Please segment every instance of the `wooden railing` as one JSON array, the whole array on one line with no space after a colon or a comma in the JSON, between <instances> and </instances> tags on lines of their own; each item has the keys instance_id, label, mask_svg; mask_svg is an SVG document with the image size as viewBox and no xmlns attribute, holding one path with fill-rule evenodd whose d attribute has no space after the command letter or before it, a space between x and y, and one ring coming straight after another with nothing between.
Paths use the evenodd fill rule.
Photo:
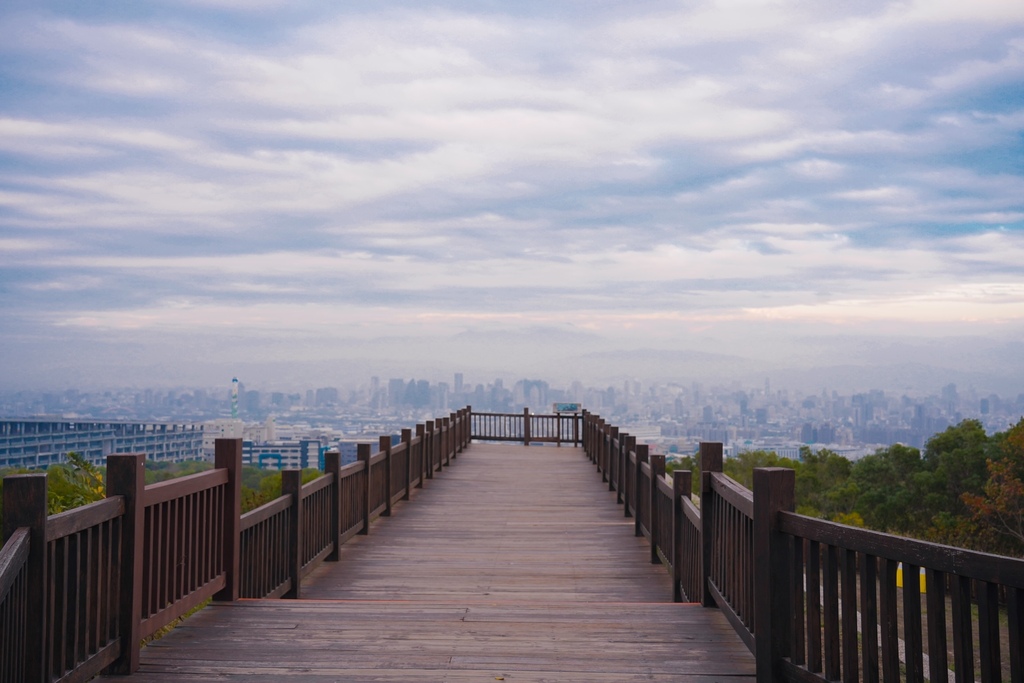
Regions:
<instances>
[{"instance_id":1,"label":"wooden railing","mask_svg":"<svg viewBox=\"0 0 1024 683\"><path fill-rule=\"evenodd\" d=\"M704 442L700 447L700 508L691 500L692 472L675 470L671 483L664 476L663 458L595 415L584 412L583 449L635 522L636 534L650 538L652 562L663 561L672 577L674 599L720 608L755 657L758 681L976 681L1024 681L1024 560L964 550L852 527L794 513L794 471L783 468L755 469L753 492L723 474L722 444ZM903 587L898 589L897 573L902 573Z\"/></svg>"},{"instance_id":2,"label":"wooden railing","mask_svg":"<svg viewBox=\"0 0 1024 683\"><path fill-rule=\"evenodd\" d=\"M281 497L245 515L240 514L241 439L217 439L214 470L148 486L144 484L144 455L113 455L107 459L107 499L53 516L47 515L46 474L13 475L4 479L4 544L0 550L0 682L85 681L100 672L129 673L138 668L139 643L208 599L233 600L242 597L298 597L302 578L324 560L337 560L340 546L355 534L368 534L374 517L391 514L394 505L453 460L470 443L469 408L444 417L403 431L400 443L392 445L390 437L381 437L379 453L370 455L370 444L360 444L358 462L341 468L338 453L327 453L324 475L304 485L299 471L283 471Z\"/></svg>"},{"instance_id":3,"label":"wooden railing","mask_svg":"<svg viewBox=\"0 0 1024 683\"><path fill-rule=\"evenodd\" d=\"M582 414L550 414L542 415L532 414L525 407L522 413L472 413L471 426L471 439L483 441L508 442L519 442L528 445L532 443L554 443L558 445L565 443L576 445L582 444Z\"/></svg>"}]
</instances>

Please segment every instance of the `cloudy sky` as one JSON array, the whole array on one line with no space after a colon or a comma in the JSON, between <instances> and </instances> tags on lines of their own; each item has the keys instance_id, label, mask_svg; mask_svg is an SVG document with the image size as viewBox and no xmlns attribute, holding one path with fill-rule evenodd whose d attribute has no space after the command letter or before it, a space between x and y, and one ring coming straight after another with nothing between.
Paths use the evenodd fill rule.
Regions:
<instances>
[{"instance_id":1,"label":"cloudy sky","mask_svg":"<svg viewBox=\"0 0 1024 683\"><path fill-rule=\"evenodd\" d=\"M0 17L0 389L67 383L218 385L241 371L255 384L395 373L442 379L454 370L605 378L623 374L686 373L697 367L763 372L781 367L916 363L952 373L977 369L1024 386L1024 1L1017 0L707 1L334 2L221 0L3 3Z\"/></svg>"}]
</instances>

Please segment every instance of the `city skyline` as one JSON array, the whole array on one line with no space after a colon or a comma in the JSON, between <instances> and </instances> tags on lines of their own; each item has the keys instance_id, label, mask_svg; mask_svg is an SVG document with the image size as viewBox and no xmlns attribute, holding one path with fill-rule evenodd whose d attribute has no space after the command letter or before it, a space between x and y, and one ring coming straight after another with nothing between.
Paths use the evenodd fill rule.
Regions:
<instances>
[{"instance_id":1,"label":"city skyline","mask_svg":"<svg viewBox=\"0 0 1024 683\"><path fill-rule=\"evenodd\" d=\"M214 425L214 432L231 423L230 429L263 433L277 428L311 434L326 428L343 433L387 432L392 427L470 406L474 412L518 414L525 408L536 414L551 413L553 404L571 403L628 428L629 432L660 448L675 447L686 453L700 441L722 441L732 455L744 450L767 449L797 457L800 443L833 449L853 459L895 443L921 447L935 434L966 420L977 420L990 435L1010 428L1024 416L1024 392L1013 395L988 394L950 383L934 391L910 394L877 389L849 394L829 389L808 393L771 383L770 378L756 385L624 381L620 386L594 387L577 380L563 386L536 378L479 382L458 372L446 381L372 377L355 387L312 387L290 392L239 383L230 388L128 389L98 392L0 392L0 418L27 424L52 421L98 423L142 421Z\"/></svg>"},{"instance_id":2,"label":"city skyline","mask_svg":"<svg viewBox=\"0 0 1024 683\"><path fill-rule=\"evenodd\" d=\"M0 389L216 384L237 374L280 384L340 384L372 373L436 379L458 371L609 383L632 379L750 381L766 375L810 386L932 390L949 382L1016 396L1024 382L1024 5L1010 0L814 3L737 0L684 4L655 0L626 3L345 3L197 0L186 3L5 3L0 13Z\"/></svg>"}]
</instances>

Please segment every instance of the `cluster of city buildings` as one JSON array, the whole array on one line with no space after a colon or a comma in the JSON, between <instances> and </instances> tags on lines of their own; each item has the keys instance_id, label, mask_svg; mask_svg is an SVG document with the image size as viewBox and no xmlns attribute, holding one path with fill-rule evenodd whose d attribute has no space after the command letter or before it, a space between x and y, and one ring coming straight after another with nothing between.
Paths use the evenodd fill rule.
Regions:
<instances>
[{"instance_id":1,"label":"cluster of city buildings","mask_svg":"<svg viewBox=\"0 0 1024 683\"><path fill-rule=\"evenodd\" d=\"M470 404L476 412L521 413L524 407L536 413L550 412L553 402L576 402L664 453L693 453L701 441L722 441L729 456L745 450L770 450L787 457L799 457L801 447L828 448L853 459L896 442L920 448L936 433L967 418L979 419L991 433L1008 428L1024 415L1024 394L1011 398L945 386L932 394L912 395L875 390L845 395L833 390L808 393L773 388L768 380L756 387L669 383L643 385L635 380L603 388L588 387L577 381L562 387L531 379L471 384L458 372L452 383L417 380L371 378L367 384L346 390L334 387L313 388L300 392L251 390L237 380L231 388L212 389L27 392L0 395L0 468L44 467L64 461L71 450L97 463L112 453L145 453L153 460L176 461L211 458L216 437L243 438L245 463L269 469L321 466L327 449L340 449L344 463L353 460L357 442L377 443L379 434L397 435L401 429Z\"/></svg>"}]
</instances>

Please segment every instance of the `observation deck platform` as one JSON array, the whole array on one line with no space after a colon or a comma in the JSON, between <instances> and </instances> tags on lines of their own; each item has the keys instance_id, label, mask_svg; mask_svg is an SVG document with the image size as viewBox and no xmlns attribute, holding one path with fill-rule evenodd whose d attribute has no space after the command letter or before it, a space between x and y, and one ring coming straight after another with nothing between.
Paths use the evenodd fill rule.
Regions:
<instances>
[{"instance_id":1,"label":"observation deck platform","mask_svg":"<svg viewBox=\"0 0 1024 683\"><path fill-rule=\"evenodd\" d=\"M581 448L473 443L436 476L412 492L413 504L399 503L391 516L377 519L366 536L357 536L340 548L340 561L321 564L302 584L300 600L244 600L210 605L142 650L140 670L131 676L105 676L108 681L332 681L527 682L754 681L754 658L721 611L672 601L671 579L662 566L651 564L648 540L634 536L634 525Z\"/></svg>"}]
</instances>

